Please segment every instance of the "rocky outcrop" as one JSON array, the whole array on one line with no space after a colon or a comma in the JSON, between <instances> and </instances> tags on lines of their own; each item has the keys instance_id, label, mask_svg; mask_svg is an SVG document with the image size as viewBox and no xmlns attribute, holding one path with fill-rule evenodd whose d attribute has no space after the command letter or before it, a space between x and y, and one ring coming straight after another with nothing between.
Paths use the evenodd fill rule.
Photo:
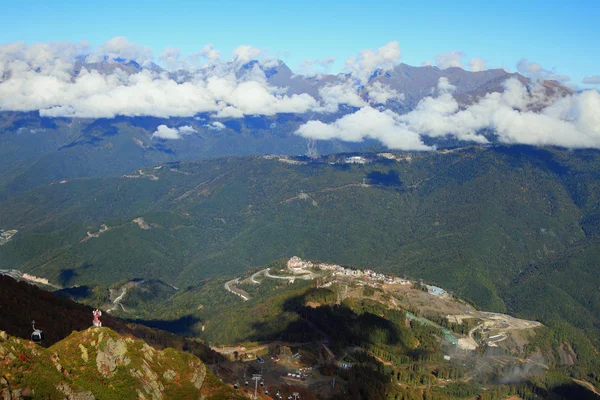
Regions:
<instances>
[{"instance_id":1,"label":"rocky outcrop","mask_svg":"<svg viewBox=\"0 0 600 400\"><path fill-rule=\"evenodd\" d=\"M198 389L200 389L203 385L206 375L206 368L204 364L202 363L197 362L193 362L188 365L193 369L194 372L190 380L193 385Z\"/></svg>"},{"instance_id":2,"label":"rocky outcrop","mask_svg":"<svg viewBox=\"0 0 600 400\"><path fill-rule=\"evenodd\" d=\"M129 357L127 357L127 345L125 341L121 339L115 341L111 338L108 338L105 342L101 343L99 339L98 351L96 358L96 362L98 370L104 377L108 378L112 376L119 365L128 365L131 361Z\"/></svg>"},{"instance_id":3,"label":"rocky outcrop","mask_svg":"<svg viewBox=\"0 0 600 400\"><path fill-rule=\"evenodd\" d=\"M81 351L81 356L83 361L87 363L89 359L89 357L88 352L86 348L83 344L79 344L79 348Z\"/></svg>"},{"instance_id":4,"label":"rocky outcrop","mask_svg":"<svg viewBox=\"0 0 600 400\"><path fill-rule=\"evenodd\" d=\"M66 382L62 382L57 385L56 389L65 395L67 400L95 400L95 398L90 391L76 392L72 390L70 386Z\"/></svg>"},{"instance_id":5,"label":"rocky outcrop","mask_svg":"<svg viewBox=\"0 0 600 400\"><path fill-rule=\"evenodd\" d=\"M143 392L150 397L144 396L144 398L150 398L153 400L160 400L164 398L164 391L165 387L158 379L158 375L154 372L146 362L143 362L141 370L133 369L130 371L132 376L137 377L142 384Z\"/></svg>"},{"instance_id":6,"label":"rocky outcrop","mask_svg":"<svg viewBox=\"0 0 600 400\"><path fill-rule=\"evenodd\" d=\"M74 400L91 400L105 398L160 400L175 398L201 399L212 396L223 398L240 398L236 392L224 385L207 379L209 372L205 365L195 356L172 349L156 350L142 341L120 336L109 328L99 327L73 333L67 338L47 349L25 340L17 339L11 336L0 336L0 400L34 398L44 398Z\"/></svg>"}]
</instances>

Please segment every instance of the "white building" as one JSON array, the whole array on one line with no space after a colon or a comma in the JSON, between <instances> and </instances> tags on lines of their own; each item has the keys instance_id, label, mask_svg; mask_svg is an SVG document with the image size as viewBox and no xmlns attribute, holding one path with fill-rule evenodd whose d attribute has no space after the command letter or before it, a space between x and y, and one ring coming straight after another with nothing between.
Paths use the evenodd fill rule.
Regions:
<instances>
[{"instance_id":1,"label":"white building","mask_svg":"<svg viewBox=\"0 0 600 400\"><path fill-rule=\"evenodd\" d=\"M313 267L313 263L309 261L305 261L300 258L296 256L290 258L287 263L287 268L293 272L297 272L308 268L312 268Z\"/></svg>"},{"instance_id":2,"label":"white building","mask_svg":"<svg viewBox=\"0 0 600 400\"><path fill-rule=\"evenodd\" d=\"M367 163L367 159L363 158L365 157L357 156L351 156L353 157L348 157L345 159L345 163L358 164L365 164Z\"/></svg>"}]
</instances>

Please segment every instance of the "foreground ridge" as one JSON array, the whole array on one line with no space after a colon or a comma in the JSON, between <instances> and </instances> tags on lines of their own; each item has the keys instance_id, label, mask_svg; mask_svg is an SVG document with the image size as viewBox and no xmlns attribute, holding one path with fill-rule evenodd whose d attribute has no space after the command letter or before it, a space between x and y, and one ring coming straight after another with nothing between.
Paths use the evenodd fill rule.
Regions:
<instances>
[{"instance_id":1,"label":"foreground ridge","mask_svg":"<svg viewBox=\"0 0 600 400\"><path fill-rule=\"evenodd\" d=\"M85 400L98 399L128 399L211 398L231 392L209 372L202 362L195 356L172 349L156 350L143 341L123 336L106 327L93 327L84 331L74 332L68 337L46 349L28 341L16 338L0 331L0 369L3 374L0 381L2 398L16 399L27 398L64 398Z\"/></svg>"}]
</instances>

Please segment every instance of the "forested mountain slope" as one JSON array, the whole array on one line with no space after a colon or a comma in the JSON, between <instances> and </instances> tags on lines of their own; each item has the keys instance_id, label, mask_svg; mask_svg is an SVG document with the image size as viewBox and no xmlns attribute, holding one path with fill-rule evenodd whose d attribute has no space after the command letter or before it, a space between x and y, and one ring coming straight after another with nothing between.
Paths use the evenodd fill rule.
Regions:
<instances>
[{"instance_id":1,"label":"forested mountain slope","mask_svg":"<svg viewBox=\"0 0 600 400\"><path fill-rule=\"evenodd\" d=\"M216 159L151 167L122 177L78 180L43 186L1 203L0 227L19 229L18 237L0 248L3 268L21 269L63 285L110 282L137 277L160 278L178 286L205 276L238 271L282 257L295 255L378 268L438 282L485 307L502 310L506 307L499 290L513 284L518 276L529 267L558 257L573 246L591 240L599 231L598 207L599 155L596 151L571 152L515 146L491 148L473 147L450 152L399 154L397 161L373 156L373 163L362 165L345 164L342 156L311 160L295 160L257 157Z\"/></svg>"}]
</instances>

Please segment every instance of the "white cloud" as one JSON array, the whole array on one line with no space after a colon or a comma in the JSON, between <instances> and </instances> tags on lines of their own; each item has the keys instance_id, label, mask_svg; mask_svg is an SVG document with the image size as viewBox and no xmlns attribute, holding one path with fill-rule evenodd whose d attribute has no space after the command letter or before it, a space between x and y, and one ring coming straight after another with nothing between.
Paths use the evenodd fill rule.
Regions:
<instances>
[{"instance_id":1,"label":"white cloud","mask_svg":"<svg viewBox=\"0 0 600 400\"><path fill-rule=\"evenodd\" d=\"M358 57L351 57L346 62L346 70L357 80L364 85L377 69L389 70L395 66L400 62L401 54L399 43L396 41L392 41L376 50L370 49L363 50L359 52Z\"/></svg>"},{"instance_id":2,"label":"white cloud","mask_svg":"<svg viewBox=\"0 0 600 400\"><path fill-rule=\"evenodd\" d=\"M218 121L213 121L212 123L204 125L207 127L212 130L216 130L219 131L225 129L226 127L224 124Z\"/></svg>"},{"instance_id":3,"label":"white cloud","mask_svg":"<svg viewBox=\"0 0 600 400\"><path fill-rule=\"evenodd\" d=\"M409 131L397 123L398 115L388 110L384 111L379 111L369 106L365 106L356 112L345 116L330 124L326 124L319 121L310 121L299 128L297 133L305 137L313 139L327 140L336 138L348 141L361 141L366 138L371 138L379 140L390 148L409 150L426 150L430 149L428 146L424 145L420 137L417 133Z\"/></svg>"},{"instance_id":4,"label":"white cloud","mask_svg":"<svg viewBox=\"0 0 600 400\"><path fill-rule=\"evenodd\" d=\"M517 64L517 68L518 72L527 77L531 79L536 81L547 80L553 80L562 83L568 82L571 80L569 76L565 75L560 75L556 74L554 70L548 70L542 67L539 63L534 62L530 62L525 58L521 58Z\"/></svg>"},{"instance_id":5,"label":"white cloud","mask_svg":"<svg viewBox=\"0 0 600 400\"><path fill-rule=\"evenodd\" d=\"M528 62L526 58L521 58L517 64L517 70L522 74L526 76L536 76L544 71L540 64L533 62Z\"/></svg>"},{"instance_id":6,"label":"white cloud","mask_svg":"<svg viewBox=\"0 0 600 400\"><path fill-rule=\"evenodd\" d=\"M450 51L443 53L439 54L434 57L436 65L441 69L446 69L452 67L456 67L463 68L462 60L465 54L461 51Z\"/></svg>"},{"instance_id":7,"label":"white cloud","mask_svg":"<svg viewBox=\"0 0 600 400\"><path fill-rule=\"evenodd\" d=\"M443 93L452 92L456 90L456 86L452 85L449 81L447 77L440 77L438 81L438 87L437 85L438 92Z\"/></svg>"},{"instance_id":8,"label":"white cloud","mask_svg":"<svg viewBox=\"0 0 600 400\"><path fill-rule=\"evenodd\" d=\"M402 94L376 80L369 85L368 80L378 68L391 68L398 63L401 54L398 42L391 42L377 50L365 50L347 63L350 77L340 76L330 84L320 88L318 100L305 93L287 95L287 88L270 86L261 67L276 67L278 62L263 51L250 46L241 46L234 51L237 62L220 63L220 54L209 44L195 55L204 63L203 68L178 71L176 81L167 72L154 72L148 69L133 73L124 69L75 69L82 54L92 54L87 61L122 58L143 64L153 60L148 48L130 42L119 36L90 52L87 43L56 43L27 45L23 43L0 45L0 110L23 111L39 111L41 116L62 117L111 118L117 116L193 117L199 113L209 113L216 118L239 118L245 115L274 115L280 113L337 112L341 103L359 108L358 112L343 117L331 124L311 121L300 128L298 133L315 138L339 137L348 140L361 140L365 137L377 138L390 147L405 149L426 149L420 139L422 135L435 137L450 135L466 141L486 142L483 132L507 143L546 144L572 148L583 147L600 147L599 92L589 91L561 98L547 96L547 85L535 84L525 87L516 80L507 81L503 93L490 93L472 105L461 109L452 95L453 85L445 78L439 80L435 97L425 97L413 111L403 115L375 109L368 104L383 105L393 98L402 99ZM568 77L543 68L540 64L521 59L518 65L519 71L535 80L554 79L568 86ZM165 126L154 132L154 137L176 139L195 131L191 125L173 129ZM188 67L190 62L176 48L166 48L161 55L163 62ZM437 65L446 66L462 62L462 52L452 52L436 58ZM260 62L249 70L239 71L240 63L258 57ZM584 78L585 84L595 84L600 81L598 76ZM224 129L216 120L209 125L215 129ZM472 64L470 68L477 69L483 66Z\"/></svg>"},{"instance_id":9,"label":"white cloud","mask_svg":"<svg viewBox=\"0 0 600 400\"><path fill-rule=\"evenodd\" d=\"M469 66L470 70L474 72L478 72L486 70L486 63L483 59L475 57L476 58L472 58L469 62Z\"/></svg>"},{"instance_id":10,"label":"white cloud","mask_svg":"<svg viewBox=\"0 0 600 400\"><path fill-rule=\"evenodd\" d=\"M331 56L321 59L313 60L309 59L305 60L300 66L300 69L303 75L311 77L317 76L323 74L329 73L332 66L335 61L335 58ZM315 69L314 67L318 67Z\"/></svg>"},{"instance_id":11,"label":"white cloud","mask_svg":"<svg viewBox=\"0 0 600 400\"><path fill-rule=\"evenodd\" d=\"M344 104L355 107L361 107L366 105L365 101L361 98L357 92L357 88L351 82L348 81L333 85L327 85L319 89L319 94L323 104L322 111L329 112L334 112L338 111L339 105Z\"/></svg>"},{"instance_id":12,"label":"white cloud","mask_svg":"<svg viewBox=\"0 0 600 400\"><path fill-rule=\"evenodd\" d=\"M119 69L110 72L82 69L74 79L71 73L77 52L77 45L69 53L63 45L51 47L37 46L32 48L23 44L0 47L0 62L5 80L0 82L0 110L27 111L39 110L41 115L49 117L66 117L111 118L117 115L134 116L150 115L159 117L190 116L204 112L215 112L220 116L239 117L252 114L271 115L282 112L301 113L320 107L317 101L306 93L289 96L283 94L284 89L269 86L263 72L257 66L239 79L226 67L203 70L180 82L170 79L166 73L156 73L146 69L131 75ZM177 49L167 49L163 54L164 58L176 61L179 57ZM103 48L113 51L119 46L127 48L129 42L119 40Z\"/></svg>"},{"instance_id":13,"label":"white cloud","mask_svg":"<svg viewBox=\"0 0 600 400\"><path fill-rule=\"evenodd\" d=\"M386 85L385 85L378 81L376 81L371 85L367 88L368 94L369 103L374 104L381 104L385 105L389 100L396 99L401 101L404 100L404 94L400 93Z\"/></svg>"},{"instance_id":14,"label":"white cloud","mask_svg":"<svg viewBox=\"0 0 600 400\"><path fill-rule=\"evenodd\" d=\"M600 85L600 76L596 75L594 76L584 77L582 81L583 84L592 85Z\"/></svg>"},{"instance_id":15,"label":"white cloud","mask_svg":"<svg viewBox=\"0 0 600 400\"><path fill-rule=\"evenodd\" d=\"M196 83L189 82L179 83L164 77L157 77L148 71L144 71L128 76L120 76L116 74L106 76L94 71L90 73L82 73L72 82L45 79L34 74L19 80L11 80L0 85L0 109L40 110L42 116L58 116L100 118L100 117L111 118L117 115L135 116L150 115L161 117L178 116L191 116L200 112L217 111L219 108L212 94L207 90L202 82ZM6 104L4 93L11 93L11 97L6 99L14 104Z\"/></svg>"},{"instance_id":16,"label":"white cloud","mask_svg":"<svg viewBox=\"0 0 600 400\"><path fill-rule=\"evenodd\" d=\"M180 67L179 56L180 58L181 52L179 49L172 47L166 47L161 55L159 59L165 63L168 69L174 70Z\"/></svg>"},{"instance_id":17,"label":"white cloud","mask_svg":"<svg viewBox=\"0 0 600 400\"><path fill-rule=\"evenodd\" d=\"M528 109L537 103L536 95L530 93L516 78L506 82L504 93L489 93L477 103L461 111L455 100L447 93L435 99L431 98L424 99L414 111L400 117L401 122L417 132L431 136L443 136L449 134L464 140L484 142L485 138L478 133L486 128L492 130L501 142L541 145L554 145L571 148L600 146L600 129L599 118L592 110L600 104L600 94L592 92L567 97L537 113Z\"/></svg>"},{"instance_id":18,"label":"white cloud","mask_svg":"<svg viewBox=\"0 0 600 400\"><path fill-rule=\"evenodd\" d=\"M134 61L141 65L145 64L153 60L152 50L147 46L142 46L129 41L126 37L119 36L109 40L102 45L94 52L88 58L90 62L101 61L106 57L110 60L114 60L119 58Z\"/></svg>"},{"instance_id":19,"label":"white cloud","mask_svg":"<svg viewBox=\"0 0 600 400\"><path fill-rule=\"evenodd\" d=\"M213 67L219 64L221 56L220 52L214 48L213 44L207 44L198 51L193 53L188 56L183 60L181 68L188 69Z\"/></svg>"},{"instance_id":20,"label":"white cloud","mask_svg":"<svg viewBox=\"0 0 600 400\"><path fill-rule=\"evenodd\" d=\"M170 128L165 125L159 125L156 131L152 134L152 139L156 138L166 140L175 140L183 138L177 128Z\"/></svg>"},{"instance_id":21,"label":"white cloud","mask_svg":"<svg viewBox=\"0 0 600 400\"><path fill-rule=\"evenodd\" d=\"M266 53L266 51L255 47L250 45L242 45L237 47L233 51L234 61L244 64L250 61L255 60L259 57Z\"/></svg>"},{"instance_id":22,"label":"white cloud","mask_svg":"<svg viewBox=\"0 0 600 400\"><path fill-rule=\"evenodd\" d=\"M232 106L226 106L218 112L215 116L215 117L220 118L242 118L245 114L240 110Z\"/></svg>"},{"instance_id":23,"label":"white cloud","mask_svg":"<svg viewBox=\"0 0 600 400\"><path fill-rule=\"evenodd\" d=\"M310 121L299 128L297 133L303 136L315 139L337 138L350 141L360 141L367 137L379 139L382 143L391 148L420 150L425 148L420 139L421 135L433 137L452 136L462 140L483 143L489 142L480 132L487 131L496 136L500 142L536 145L552 145L570 148L600 148L600 115L597 111L600 107L600 93L592 90L565 97L538 112L531 111L539 102L539 94L543 92L543 88L528 89L515 78L506 81L504 93L489 93L476 103L464 109L460 109L459 105L449 92L442 92L437 98L429 97L424 98L413 111L403 115L398 115L390 111L380 112L367 106L353 114L345 116L328 125L318 121Z\"/></svg>"},{"instance_id":24,"label":"white cloud","mask_svg":"<svg viewBox=\"0 0 600 400\"><path fill-rule=\"evenodd\" d=\"M197 132L193 127L189 125L173 128L171 128L163 124L158 126L157 130L152 134L152 139L156 138L164 140L178 140L185 136L190 135Z\"/></svg>"},{"instance_id":25,"label":"white cloud","mask_svg":"<svg viewBox=\"0 0 600 400\"><path fill-rule=\"evenodd\" d=\"M196 54L207 59L207 60L211 62L215 62L219 61L220 57L220 52L214 48L215 47L211 44L207 44L209 45L206 45L197 53Z\"/></svg>"},{"instance_id":26,"label":"white cloud","mask_svg":"<svg viewBox=\"0 0 600 400\"><path fill-rule=\"evenodd\" d=\"M28 45L22 42L18 42L4 45L0 45L0 78L6 73L11 73L11 75L18 75L23 72L34 70L38 75L47 76L52 76L62 80L69 79L77 56L88 49L88 43L83 41L79 43L63 42L39 43Z\"/></svg>"},{"instance_id":27,"label":"white cloud","mask_svg":"<svg viewBox=\"0 0 600 400\"><path fill-rule=\"evenodd\" d=\"M197 132L192 126L186 125L187 126L182 126L178 128L177 128L179 133L182 135L190 135Z\"/></svg>"},{"instance_id":28,"label":"white cloud","mask_svg":"<svg viewBox=\"0 0 600 400\"><path fill-rule=\"evenodd\" d=\"M246 81L236 84L236 81L220 78L209 79L207 88L215 95L216 99L231 105L245 115L252 115L256 114L265 115L273 115L279 113L303 113L312 109L316 108L318 104L315 99L306 93L296 94L290 96L277 94L277 90L263 85L255 81Z\"/></svg>"}]
</instances>

